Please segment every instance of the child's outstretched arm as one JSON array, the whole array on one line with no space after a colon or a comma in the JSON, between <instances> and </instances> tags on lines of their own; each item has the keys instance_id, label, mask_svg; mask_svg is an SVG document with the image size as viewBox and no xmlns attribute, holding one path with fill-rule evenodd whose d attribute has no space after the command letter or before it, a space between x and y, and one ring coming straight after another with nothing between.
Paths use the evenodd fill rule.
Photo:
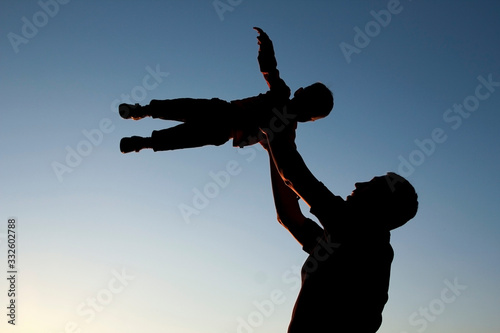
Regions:
<instances>
[{"instance_id":1,"label":"child's outstretched arm","mask_svg":"<svg viewBox=\"0 0 500 333\"><path fill-rule=\"evenodd\" d=\"M270 89L277 88L281 86L287 86L281 78L280 78L278 69L277 68L277 62L275 56L273 44L268 35L260 28L254 26L254 29L260 34L257 36L259 48L258 59L260 69Z\"/></svg>"},{"instance_id":2,"label":"child's outstretched arm","mask_svg":"<svg viewBox=\"0 0 500 333\"><path fill-rule=\"evenodd\" d=\"M254 29L260 34L257 36L259 48L258 60L261 72L265 73L272 72L277 70L277 62L275 57L274 48L272 42L267 34L260 28L254 26Z\"/></svg>"}]
</instances>

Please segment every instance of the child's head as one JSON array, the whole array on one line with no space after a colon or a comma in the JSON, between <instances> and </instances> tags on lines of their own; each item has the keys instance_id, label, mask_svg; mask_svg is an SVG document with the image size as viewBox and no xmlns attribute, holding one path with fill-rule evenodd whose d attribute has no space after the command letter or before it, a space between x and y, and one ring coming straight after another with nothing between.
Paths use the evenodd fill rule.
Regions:
<instances>
[{"instance_id":1,"label":"child's head","mask_svg":"<svg viewBox=\"0 0 500 333\"><path fill-rule=\"evenodd\" d=\"M298 122L312 121L326 117L331 111L334 105L334 100L332 92L324 84L317 82L305 88L300 88L294 93L294 97L291 99L289 107L291 112L296 114Z\"/></svg>"}]
</instances>

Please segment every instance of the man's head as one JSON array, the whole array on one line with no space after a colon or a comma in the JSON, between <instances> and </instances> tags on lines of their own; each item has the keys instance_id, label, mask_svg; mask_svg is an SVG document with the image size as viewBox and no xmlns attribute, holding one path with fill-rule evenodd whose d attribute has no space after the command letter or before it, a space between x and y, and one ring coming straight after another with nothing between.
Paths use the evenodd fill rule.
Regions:
<instances>
[{"instance_id":1,"label":"man's head","mask_svg":"<svg viewBox=\"0 0 500 333\"><path fill-rule=\"evenodd\" d=\"M418 208L418 197L413 186L404 178L394 173L390 172L383 176L375 177L368 182L356 183L353 192L347 197L346 201L351 204L351 207L364 217L380 220L386 223L385 227L390 230L400 227L415 216Z\"/></svg>"},{"instance_id":2,"label":"man's head","mask_svg":"<svg viewBox=\"0 0 500 333\"><path fill-rule=\"evenodd\" d=\"M291 99L289 107L291 112L296 114L298 122L312 121L326 117L331 111L334 105L334 100L332 92L323 84L319 82L317 82L305 88L300 88L294 93L294 97Z\"/></svg>"}]
</instances>

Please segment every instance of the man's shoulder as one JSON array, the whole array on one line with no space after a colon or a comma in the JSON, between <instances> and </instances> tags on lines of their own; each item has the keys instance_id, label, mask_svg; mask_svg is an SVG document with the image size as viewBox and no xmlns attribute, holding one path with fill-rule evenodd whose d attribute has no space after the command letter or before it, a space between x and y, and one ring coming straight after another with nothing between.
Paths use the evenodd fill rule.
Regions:
<instances>
[{"instance_id":1,"label":"man's shoulder","mask_svg":"<svg viewBox=\"0 0 500 333\"><path fill-rule=\"evenodd\" d=\"M338 213L342 214L346 214L347 208L346 201L341 197L331 192L322 182L318 181L314 188L313 194L315 198L311 201L311 213L319 217L318 214L320 214L333 211L334 210Z\"/></svg>"}]
</instances>

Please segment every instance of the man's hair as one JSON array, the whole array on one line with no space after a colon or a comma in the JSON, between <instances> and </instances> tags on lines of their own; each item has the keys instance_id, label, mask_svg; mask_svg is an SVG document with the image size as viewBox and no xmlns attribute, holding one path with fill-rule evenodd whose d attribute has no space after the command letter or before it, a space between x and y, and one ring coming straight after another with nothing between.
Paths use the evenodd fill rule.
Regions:
<instances>
[{"instance_id":1,"label":"man's hair","mask_svg":"<svg viewBox=\"0 0 500 333\"><path fill-rule=\"evenodd\" d=\"M304 92L307 97L307 102L311 103L314 107L315 111L314 112L317 117L327 117L333 108L334 104L334 99L332 91L321 82L317 82L305 88L304 87Z\"/></svg>"},{"instance_id":2,"label":"man's hair","mask_svg":"<svg viewBox=\"0 0 500 333\"><path fill-rule=\"evenodd\" d=\"M386 179L391 192L390 197L391 210L388 228L392 230L401 226L411 219L416 215L418 208L418 196L413 186L404 178L397 174L392 172L387 172Z\"/></svg>"}]
</instances>

